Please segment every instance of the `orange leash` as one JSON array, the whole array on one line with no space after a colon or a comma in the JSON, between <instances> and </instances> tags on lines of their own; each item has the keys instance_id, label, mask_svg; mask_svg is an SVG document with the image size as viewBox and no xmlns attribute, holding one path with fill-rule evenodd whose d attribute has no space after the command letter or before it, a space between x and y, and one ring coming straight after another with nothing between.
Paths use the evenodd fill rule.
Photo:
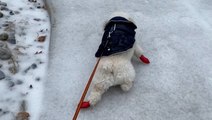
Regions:
<instances>
[{"instance_id":1,"label":"orange leash","mask_svg":"<svg viewBox=\"0 0 212 120\"><path fill-rule=\"evenodd\" d=\"M74 115L73 120L76 120L80 111L81 108L80 108L82 104L87 93L91 83L94 76L97 68L100 61L101 57L100 57L97 62L92 72L92 74L91 74L87 84L82 95L79 103L76 110Z\"/></svg>"},{"instance_id":2,"label":"orange leash","mask_svg":"<svg viewBox=\"0 0 212 120\"><path fill-rule=\"evenodd\" d=\"M81 108L81 106L83 102L89 88L91 83L94 76L99 63L102 56L104 52L103 50L93 70L91 75L90 76L90 77L86 86L82 95L79 103L76 110L74 115L73 120L76 120ZM110 38L112 33L114 32L116 28L116 24L112 27L111 28L111 29L109 33L108 38ZM104 49L105 49L109 41L109 39L108 39L105 44Z\"/></svg>"}]
</instances>

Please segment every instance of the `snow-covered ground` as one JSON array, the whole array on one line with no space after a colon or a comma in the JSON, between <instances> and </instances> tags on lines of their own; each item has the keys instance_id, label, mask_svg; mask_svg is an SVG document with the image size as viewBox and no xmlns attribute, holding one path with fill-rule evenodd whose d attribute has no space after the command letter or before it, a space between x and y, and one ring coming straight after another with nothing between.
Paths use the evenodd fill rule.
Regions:
<instances>
[{"instance_id":1,"label":"snow-covered ground","mask_svg":"<svg viewBox=\"0 0 212 120\"><path fill-rule=\"evenodd\" d=\"M148 65L142 64L135 60L133 62L137 73L135 84L132 90L126 93L121 91L119 87L115 87L111 89L104 95L102 101L98 105L93 108L81 111L78 118L80 120L211 120L212 118L212 30L212 0L149 0L90 0L47 0L52 3L53 13L55 20L50 48L50 60L48 80L45 85L45 95L44 108L40 120L71 120L86 83L96 61L94 55L102 38L102 25L111 13L115 11L125 11L132 15L138 26L137 33L137 40L146 52L146 56L150 58L152 64Z\"/></svg>"},{"instance_id":2,"label":"snow-covered ground","mask_svg":"<svg viewBox=\"0 0 212 120\"><path fill-rule=\"evenodd\" d=\"M18 111L23 100L27 101L27 110L30 114L32 120L69 120L73 117L75 110L88 79L96 61L94 55L102 38L102 25L111 13L115 11L124 11L129 13L135 21L138 27L137 32L137 40L144 49L146 56L150 58L151 64L145 65L135 60L133 60L137 75L133 89L129 92L125 93L118 87L113 87L104 95L102 100L95 107L80 111L78 120L212 120L212 67L212 0L174 0L170 1L164 0L132 0L128 1L120 0L91 0L87 1L81 0L47 0L52 10L53 26L52 37L50 47L50 62L48 72L48 79L45 81L45 72L47 68L49 36L50 29L48 16L45 10L38 7L38 3L44 4L39 0L36 3L25 0L0 0L2 2L7 2L7 7L11 10L0 10L5 16L0 19L0 34L4 32L6 23L10 25L9 33L15 33L16 45L6 42L9 48L13 51L14 59L18 61L19 65L19 72L14 75L7 69L14 64L8 61L0 60L0 69L7 77L0 80L0 120L12 120ZM41 43L37 41L39 36L46 36L45 42ZM21 47L17 50L15 47L20 45L25 47ZM39 51L43 52L40 54L34 54ZM29 72L24 73L25 69ZM43 90L43 81L45 84Z\"/></svg>"},{"instance_id":3,"label":"snow-covered ground","mask_svg":"<svg viewBox=\"0 0 212 120\"><path fill-rule=\"evenodd\" d=\"M1 34L0 43L0 80L0 120L14 120L17 113L24 110L30 114L30 120L38 120L39 118L42 104L43 92L43 82L45 81L46 77L48 61L48 54L50 34L50 24L49 17L47 13L46 9L42 0L0 0L1 15L0 20L0 36ZM6 54L9 57L5 57ZM7 54L4 52L7 51Z\"/></svg>"}]
</instances>

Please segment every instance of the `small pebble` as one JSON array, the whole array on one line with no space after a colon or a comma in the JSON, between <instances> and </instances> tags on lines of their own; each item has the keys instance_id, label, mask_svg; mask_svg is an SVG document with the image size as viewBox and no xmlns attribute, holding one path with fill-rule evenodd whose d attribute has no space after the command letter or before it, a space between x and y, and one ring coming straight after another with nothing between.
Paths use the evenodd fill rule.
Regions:
<instances>
[{"instance_id":1,"label":"small pebble","mask_svg":"<svg viewBox=\"0 0 212 120\"><path fill-rule=\"evenodd\" d=\"M5 78L5 74L0 70L0 80L4 79Z\"/></svg>"},{"instance_id":2,"label":"small pebble","mask_svg":"<svg viewBox=\"0 0 212 120\"><path fill-rule=\"evenodd\" d=\"M37 66L34 62L31 66L32 69L36 69L37 67Z\"/></svg>"},{"instance_id":3,"label":"small pebble","mask_svg":"<svg viewBox=\"0 0 212 120\"><path fill-rule=\"evenodd\" d=\"M38 9L42 8L40 7L42 6L37 6Z\"/></svg>"},{"instance_id":4,"label":"small pebble","mask_svg":"<svg viewBox=\"0 0 212 120\"><path fill-rule=\"evenodd\" d=\"M9 83L8 84L10 88L15 86L15 83L13 81L9 81Z\"/></svg>"},{"instance_id":5,"label":"small pebble","mask_svg":"<svg viewBox=\"0 0 212 120\"><path fill-rule=\"evenodd\" d=\"M41 54L42 52L43 51L39 51L38 53L38 51L34 54Z\"/></svg>"},{"instance_id":6,"label":"small pebble","mask_svg":"<svg viewBox=\"0 0 212 120\"><path fill-rule=\"evenodd\" d=\"M16 117L16 120L29 120L30 114L27 112L19 112Z\"/></svg>"},{"instance_id":7,"label":"small pebble","mask_svg":"<svg viewBox=\"0 0 212 120\"><path fill-rule=\"evenodd\" d=\"M32 89L33 87L31 84L29 88Z\"/></svg>"},{"instance_id":8,"label":"small pebble","mask_svg":"<svg viewBox=\"0 0 212 120\"><path fill-rule=\"evenodd\" d=\"M4 11L2 10L6 11L10 11L9 10L7 7L3 6L1 6L0 10Z\"/></svg>"},{"instance_id":9,"label":"small pebble","mask_svg":"<svg viewBox=\"0 0 212 120\"><path fill-rule=\"evenodd\" d=\"M12 11L9 12L10 15L14 15L14 12Z\"/></svg>"},{"instance_id":10,"label":"small pebble","mask_svg":"<svg viewBox=\"0 0 212 120\"><path fill-rule=\"evenodd\" d=\"M22 9L24 8L19 8L20 11L24 10Z\"/></svg>"},{"instance_id":11,"label":"small pebble","mask_svg":"<svg viewBox=\"0 0 212 120\"><path fill-rule=\"evenodd\" d=\"M27 0L30 2L37 2L37 0Z\"/></svg>"},{"instance_id":12,"label":"small pebble","mask_svg":"<svg viewBox=\"0 0 212 120\"><path fill-rule=\"evenodd\" d=\"M39 42L44 42L46 38L46 36L39 36L38 39Z\"/></svg>"},{"instance_id":13,"label":"small pebble","mask_svg":"<svg viewBox=\"0 0 212 120\"><path fill-rule=\"evenodd\" d=\"M10 112L8 111L4 111L3 114L8 114Z\"/></svg>"},{"instance_id":14,"label":"small pebble","mask_svg":"<svg viewBox=\"0 0 212 120\"><path fill-rule=\"evenodd\" d=\"M9 70L12 74L16 74L18 71L16 67L14 66L10 67L9 66Z\"/></svg>"},{"instance_id":15,"label":"small pebble","mask_svg":"<svg viewBox=\"0 0 212 120\"><path fill-rule=\"evenodd\" d=\"M3 33L1 34L0 35L0 40L5 41L9 38L9 35L7 33Z\"/></svg>"},{"instance_id":16,"label":"small pebble","mask_svg":"<svg viewBox=\"0 0 212 120\"><path fill-rule=\"evenodd\" d=\"M4 27L8 27L10 25L7 23L1 25Z\"/></svg>"},{"instance_id":17,"label":"small pebble","mask_svg":"<svg viewBox=\"0 0 212 120\"><path fill-rule=\"evenodd\" d=\"M40 78L38 77L34 80L39 81L40 81Z\"/></svg>"},{"instance_id":18,"label":"small pebble","mask_svg":"<svg viewBox=\"0 0 212 120\"><path fill-rule=\"evenodd\" d=\"M2 18L4 16L2 12L0 12L0 18Z\"/></svg>"},{"instance_id":19,"label":"small pebble","mask_svg":"<svg viewBox=\"0 0 212 120\"><path fill-rule=\"evenodd\" d=\"M15 32L11 32L9 35L8 42L12 44L16 44Z\"/></svg>"},{"instance_id":20,"label":"small pebble","mask_svg":"<svg viewBox=\"0 0 212 120\"><path fill-rule=\"evenodd\" d=\"M26 73L27 73L31 68L32 67L29 67L23 71Z\"/></svg>"},{"instance_id":21,"label":"small pebble","mask_svg":"<svg viewBox=\"0 0 212 120\"><path fill-rule=\"evenodd\" d=\"M27 91L26 93L22 93L19 95L23 96L23 97L28 95L29 93Z\"/></svg>"},{"instance_id":22,"label":"small pebble","mask_svg":"<svg viewBox=\"0 0 212 120\"><path fill-rule=\"evenodd\" d=\"M3 60L7 60L11 58L12 56L12 54L9 48L8 48L6 43L1 41L0 42L0 59Z\"/></svg>"},{"instance_id":23,"label":"small pebble","mask_svg":"<svg viewBox=\"0 0 212 120\"><path fill-rule=\"evenodd\" d=\"M12 80L11 76L6 76L5 80L9 81Z\"/></svg>"},{"instance_id":24,"label":"small pebble","mask_svg":"<svg viewBox=\"0 0 212 120\"><path fill-rule=\"evenodd\" d=\"M15 14L20 14L20 12L18 11L14 11Z\"/></svg>"},{"instance_id":25,"label":"small pebble","mask_svg":"<svg viewBox=\"0 0 212 120\"><path fill-rule=\"evenodd\" d=\"M19 85L23 84L23 81L19 80L18 81L17 79L16 84Z\"/></svg>"},{"instance_id":26,"label":"small pebble","mask_svg":"<svg viewBox=\"0 0 212 120\"><path fill-rule=\"evenodd\" d=\"M3 2L0 1L0 6L7 6L7 3Z\"/></svg>"},{"instance_id":27,"label":"small pebble","mask_svg":"<svg viewBox=\"0 0 212 120\"><path fill-rule=\"evenodd\" d=\"M32 19L36 21L41 21L41 19L37 18Z\"/></svg>"}]
</instances>

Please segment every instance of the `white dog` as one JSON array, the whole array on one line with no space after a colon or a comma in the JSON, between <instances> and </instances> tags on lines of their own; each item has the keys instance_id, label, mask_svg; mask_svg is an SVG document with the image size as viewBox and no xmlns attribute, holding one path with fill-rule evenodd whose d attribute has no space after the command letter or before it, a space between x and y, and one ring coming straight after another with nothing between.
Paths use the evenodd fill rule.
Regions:
<instances>
[{"instance_id":1,"label":"white dog","mask_svg":"<svg viewBox=\"0 0 212 120\"><path fill-rule=\"evenodd\" d=\"M86 108L90 106L90 105L94 106L97 102L101 100L101 95L102 97L103 93L107 91L109 87L119 85L123 91L129 91L132 86L133 86L133 82L135 78L135 71L133 66L131 62L131 59L134 55L143 62L147 64L150 63L148 59L143 55L143 52L141 48L135 40L135 31L133 31L137 28L134 22L128 15L128 14L121 12L117 12L113 14L110 20L106 22L105 29L104 27L105 32L103 36L102 42L96 54L96 57L101 57L101 59L98 67L97 68L96 73L94 77L92 86L91 87L91 91L87 102L83 102L81 108Z\"/></svg>"}]
</instances>

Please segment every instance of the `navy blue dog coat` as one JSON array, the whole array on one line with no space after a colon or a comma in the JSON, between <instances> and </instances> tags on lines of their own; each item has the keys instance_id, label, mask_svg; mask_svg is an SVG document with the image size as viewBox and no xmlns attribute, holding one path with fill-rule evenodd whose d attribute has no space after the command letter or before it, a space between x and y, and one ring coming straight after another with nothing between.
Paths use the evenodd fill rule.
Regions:
<instances>
[{"instance_id":1,"label":"navy blue dog coat","mask_svg":"<svg viewBox=\"0 0 212 120\"><path fill-rule=\"evenodd\" d=\"M119 16L111 19L106 25L104 31L105 31L102 38L102 41L95 55L96 57L107 56L117 53L125 51L133 47L135 40L135 30L137 27L135 24L122 17L120 17Z\"/></svg>"}]
</instances>

